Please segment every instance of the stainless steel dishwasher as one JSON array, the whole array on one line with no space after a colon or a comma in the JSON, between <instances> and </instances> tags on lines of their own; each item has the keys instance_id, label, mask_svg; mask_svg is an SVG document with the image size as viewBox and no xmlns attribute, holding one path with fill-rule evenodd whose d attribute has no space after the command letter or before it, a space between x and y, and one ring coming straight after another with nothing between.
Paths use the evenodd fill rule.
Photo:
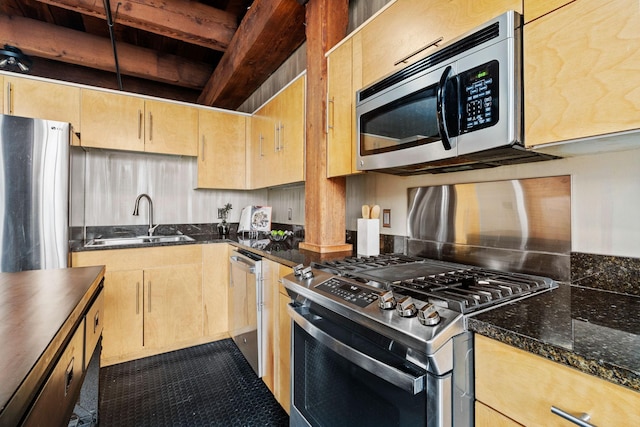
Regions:
<instances>
[{"instance_id":1,"label":"stainless steel dishwasher","mask_svg":"<svg viewBox=\"0 0 640 427\"><path fill-rule=\"evenodd\" d=\"M253 369L260 378L263 374L264 353L265 347L263 333L263 286L261 257L251 252L240 249L232 252L230 258L229 304L228 308L229 318L229 334Z\"/></svg>"}]
</instances>

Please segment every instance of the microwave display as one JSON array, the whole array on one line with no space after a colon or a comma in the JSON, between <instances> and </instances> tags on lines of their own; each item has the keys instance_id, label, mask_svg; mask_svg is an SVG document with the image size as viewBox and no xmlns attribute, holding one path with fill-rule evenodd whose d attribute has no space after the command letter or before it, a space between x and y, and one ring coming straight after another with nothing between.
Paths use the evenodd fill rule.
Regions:
<instances>
[{"instance_id":1,"label":"microwave display","mask_svg":"<svg viewBox=\"0 0 640 427\"><path fill-rule=\"evenodd\" d=\"M465 133L491 126L497 123L499 119L498 87L499 77L499 62L494 60L480 66L464 72L459 75L461 103L460 134Z\"/></svg>"}]
</instances>

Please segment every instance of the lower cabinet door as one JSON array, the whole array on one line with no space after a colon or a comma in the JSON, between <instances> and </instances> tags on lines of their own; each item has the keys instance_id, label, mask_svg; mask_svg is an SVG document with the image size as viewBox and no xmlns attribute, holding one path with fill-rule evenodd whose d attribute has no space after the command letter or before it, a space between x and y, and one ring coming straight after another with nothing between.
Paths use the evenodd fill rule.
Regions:
<instances>
[{"instance_id":1,"label":"lower cabinet door","mask_svg":"<svg viewBox=\"0 0 640 427\"><path fill-rule=\"evenodd\" d=\"M187 264L161 268L148 269L144 271L144 347L161 348L203 336L202 307L202 264Z\"/></svg>"},{"instance_id":2,"label":"lower cabinet door","mask_svg":"<svg viewBox=\"0 0 640 427\"><path fill-rule=\"evenodd\" d=\"M143 270L133 270L129 271L114 271L106 273L104 291L105 304L102 359L116 358L122 355L142 350L143 346L143 278Z\"/></svg>"}]
</instances>

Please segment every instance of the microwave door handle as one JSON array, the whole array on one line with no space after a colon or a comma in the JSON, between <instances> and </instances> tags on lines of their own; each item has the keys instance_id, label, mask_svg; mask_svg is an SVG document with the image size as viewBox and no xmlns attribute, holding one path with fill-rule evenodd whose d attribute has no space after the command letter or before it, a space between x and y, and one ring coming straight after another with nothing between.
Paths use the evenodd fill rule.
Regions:
<instances>
[{"instance_id":1,"label":"microwave door handle","mask_svg":"<svg viewBox=\"0 0 640 427\"><path fill-rule=\"evenodd\" d=\"M446 107L445 103L446 95L446 84L451 74L452 68L451 66L447 66L442 74L437 88L436 99L436 110L439 129L442 144L445 150L451 150L451 145L446 120Z\"/></svg>"}]
</instances>

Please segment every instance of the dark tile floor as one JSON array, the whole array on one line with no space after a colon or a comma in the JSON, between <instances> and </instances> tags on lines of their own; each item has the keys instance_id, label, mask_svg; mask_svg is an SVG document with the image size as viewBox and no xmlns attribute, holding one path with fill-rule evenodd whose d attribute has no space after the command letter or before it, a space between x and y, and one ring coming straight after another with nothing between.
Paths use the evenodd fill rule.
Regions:
<instances>
[{"instance_id":1,"label":"dark tile floor","mask_svg":"<svg viewBox=\"0 0 640 427\"><path fill-rule=\"evenodd\" d=\"M257 377L231 339L220 341L111 366L100 368L100 389L99 422L100 426L267 426L288 426L289 420L287 413L282 409L261 379Z\"/></svg>"}]
</instances>

